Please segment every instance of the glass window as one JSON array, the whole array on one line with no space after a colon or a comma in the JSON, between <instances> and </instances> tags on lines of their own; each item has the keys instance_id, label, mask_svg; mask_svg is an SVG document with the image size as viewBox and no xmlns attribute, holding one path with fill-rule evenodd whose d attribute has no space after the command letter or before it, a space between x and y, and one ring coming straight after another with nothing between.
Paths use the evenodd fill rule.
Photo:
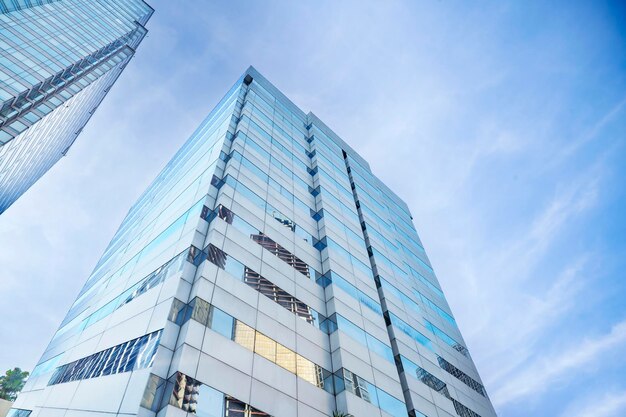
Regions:
<instances>
[{"instance_id":1,"label":"glass window","mask_svg":"<svg viewBox=\"0 0 626 417\"><path fill-rule=\"evenodd\" d=\"M487 396L485 390L482 384L472 378L441 357L438 357L438 362L441 368L445 370L452 375L483 396Z\"/></svg>"},{"instance_id":2,"label":"glass window","mask_svg":"<svg viewBox=\"0 0 626 417\"><path fill-rule=\"evenodd\" d=\"M276 349L277 343L273 340L266 336L261 333L257 332L256 337L254 352L267 359L272 362L276 362Z\"/></svg>"},{"instance_id":3,"label":"glass window","mask_svg":"<svg viewBox=\"0 0 626 417\"><path fill-rule=\"evenodd\" d=\"M432 342L425 336L421 333L393 314L389 313L391 319L391 323L396 327L412 338L419 343L424 346L431 350L433 350Z\"/></svg>"},{"instance_id":4,"label":"glass window","mask_svg":"<svg viewBox=\"0 0 626 417\"><path fill-rule=\"evenodd\" d=\"M210 328L228 338L229 339L233 339L233 331L234 321L233 317L224 312L223 311L212 306L211 308L210 323Z\"/></svg>"},{"instance_id":5,"label":"glass window","mask_svg":"<svg viewBox=\"0 0 626 417\"><path fill-rule=\"evenodd\" d=\"M406 405L401 401L382 390L377 388L376 390L379 402L379 407L383 410L395 417L406 417L407 413Z\"/></svg>"},{"instance_id":6,"label":"glass window","mask_svg":"<svg viewBox=\"0 0 626 417\"><path fill-rule=\"evenodd\" d=\"M333 271L330 274L332 282L345 291L351 296L361 302L365 306L377 313L381 314L383 313L379 303L378 303L361 291L351 284L338 274Z\"/></svg>"},{"instance_id":7,"label":"glass window","mask_svg":"<svg viewBox=\"0 0 626 417\"><path fill-rule=\"evenodd\" d=\"M281 344L277 344L276 349L276 364L293 373L296 374L296 353Z\"/></svg>"},{"instance_id":8,"label":"glass window","mask_svg":"<svg viewBox=\"0 0 626 417\"><path fill-rule=\"evenodd\" d=\"M177 324L182 325L183 320L184 316L184 312L187 307L187 305L178 299L174 298L170 312L167 319Z\"/></svg>"},{"instance_id":9,"label":"glass window","mask_svg":"<svg viewBox=\"0 0 626 417\"><path fill-rule=\"evenodd\" d=\"M169 404L188 412L196 412L196 405L198 401L199 391L201 384L200 382L179 372L172 377L174 380L174 386L169 400Z\"/></svg>"},{"instance_id":10,"label":"glass window","mask_svg":"<svg viewBox=\"0 0 626 417\"><path fill-rule=\"evenodd\" d=\"M394 397L347 369L343 368L335 373L335 387L337 393L346 390L359 397L377 406L395 417L406 417L407 413L404 402Z\"/></svg>"},{"instance_id":11,"label":"glass window","mask_svg":"<svg viewBox=\"0 0 626 417\"><path fill-rule=\"evenodd\" d=\"M248 408L248 405L230 396L226 396L225 399L226 416L231 417L247 417L246 412Z\"/></svg>"},{"instance_id":12,"label":"glass window","mask_svg":"<svg viewBox=\"0 0 626 417\"><path fill-rule=\"evenodd\" d=\"M447 344L465 356L469 358L469 352L467 348L456 341L429 321L425 319L425 326L434 334Z\"/></svg>"},{"instance_id":13,"label":"glass window","mask_svg":"<svg viewBox=\"0 0 626 417\"><path fill-rule=\"evenodd\" d=\"M297 374L299 377L316 386L319 386L321 382L320 373L320 368L315 364L311 361L296 353L297 370Z\"/></svg>"},{"instance_id":14,"label":"glass window","mask_svg":"<svg viewBox=\"0 0 626 417\"><path fill-rule=\"evenodd\" d=\"M293 221L276 209L264 199L227 174L221 182L218 178L216 181L217 184L225 183L229 185L238 192L243 195L254 204L263 209L277 221L287 227L297 235L313 245L314 240L311 234L298 225ZM237 216L231 211L233 219L231 224L244 233L251 235L261 233L256 228ZM307 205L306 209L309 214L309 209ZM223 217L228 215L222 212Z\"/></svg>"},{"instance_id":15,"label":"glass window","mask_svg":"<svg viewBox=\"0 0 626 417\"><path fill-rule=\"evenodd\" d=\"M140 405L152 411L159 411L166 385L166 380L156 375L151 374L149 379L141 401Z\"/></svg>"},{"instance_id":16,"label":"glass window","mask_svg":"<svg viewBox=\"0 0 626 417\"><path fill-rule=\"evenodd\" d=\"M360 343L364 346L367 346L366 334L365 331L340 315L336 314L336 321L339 329L344 332L352 338Z\"/></svg>"},{"instance_id":17,"label":"glass window","mask_svg":"<svg viewBox=\"0 0 626 417\"><path fill-rule=\"evenodd\" d=\"M202 384L199 388L197 400L196 412L194 413L199 417L224 417L224 404L225 406L224 395L220 392L206 385Z\"/></svg>"},{"instance_id":18,"label":"glass window","mask_svg":"<svg viewBox=\"0 0 626 417\"><path fill-rule=\"evenodd\" d=\"M30 376L32 377L40 375L48 372L54 369L64 354L60 354L39 364L35 367Z\"/></svg>"},{"instance_id":19,"label":"glass window","mask_svg":"<svg viewBox=\"0 0 626 417\"><path fill-rule=\"evenodd\" d=\"M293 254L263 233L251 236L254 241L273 254L291 266L299 272L309 278L315 279L320 274L309 266L302 260Z\"/></svg>"},{"instance_id":20,"label":"glass window","mask_svg":"<svg viewBox=\"0 0 626 417\"><path fill-rule=\"evenodd\" d=\"M191 314L191 318L195 320L204 325L207 325L209 320L209 311L210 307L209 303L197 297L196 297L190 302Z\"/></svg>"},{"instance_id":21,"label":"glass window","mask_svg":"<svg viewBox=\"0 0 626 417\"><path fill-rule=\"evenodd\" d=\"M48 383L48 385L53 385L73 381L130 371L136 369L142 369L151 366L158 346L162 330L157 331L129 341L78 360L58 367Z\"/></svg>"},{"instance_id":22,"label":"glass window","mask_svg":"<svg viewBox=\"0 0 626 417\"><path fill-rule=\"evenodd\" d=\"M368 402L378 405L378 400L375 386L352 372L344 369L343 375L346 390L354 394Z\"/></svg>"},{"instance_id":23,"label":"glass window","mask_svg":"<svg viewBox=\"0 0 626 417\"><path fill-rule=\"evenodd\" d=\"M195 414L199 417L270 417L269 415L235 398L225 394L179 372L170 378L170 382L167 383L166 393L169 405L175 406L187 412Z\"/></svg>"},{"instance_id":24,"label":"glass window","mask_svg":"<svg viewBox=\"0 0 626 417\"><path fill-rule=\"evenodd\" d=\"M31 414L32 410L13 408L11 408L6 416L7 417L27 417Z\"/></svg>"},{"instance_id":25,"label":"glass window","mask_svg":"<svg viewBox=\"0 0 626 417\"><path fill-rule=\"evenodd\" d=\"M221 253L219 259L226 259L225 264L225 269L252 288L264 295L291 312L310 323L319 326L321 315L304 303L291 295L262 276L250 268L246 266L231 256L222 251L217 249Z\"/></svg>"},{"instance_id":26,"label":"glass window","mask_svg":"<svg viewBox=\"0 0 626 417\"><path fill-rule=\"evenodd\" d=\"M367 343L368 347L374 352L391 362L394 363L393 352L390 346L387 345L378 339L374 337L368 333L366 333Z\"/></svg>"},{"instance_id":27,"label":"glass window","mask_svg":"<svg viewBox=\"0 0 626 417\"><path fill-rule=\"evenodd\" d=\"M227 256L223 251L212 244L209 244L204 251L206 254L206 259L212 263L223 269L225 268Z\"/></svg>"},{"instance_id":28,"label":"glass window","mask_svg":"<svg viewBox=\"0 0 626 417\"><path fill-rule=\"evenodd\" d=\"M255 330L249 326L240 321L236 320L235 324L235 328L234 341L244 347L254 352L255 340Z\"/></svg>"}]
</instances>

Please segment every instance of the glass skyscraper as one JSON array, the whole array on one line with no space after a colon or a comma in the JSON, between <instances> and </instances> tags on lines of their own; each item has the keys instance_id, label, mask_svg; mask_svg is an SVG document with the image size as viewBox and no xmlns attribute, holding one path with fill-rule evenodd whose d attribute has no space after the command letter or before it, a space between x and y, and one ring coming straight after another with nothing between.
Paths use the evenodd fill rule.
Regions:
<instances>
[{"instance_id":1,"label":"glass skyscraper","mask_svg":"<svg viewBox=\"0 0 626 417\"><path fill-rule=\"evenodd\" d=\"M145 25L154 10L142 0L0 0L0 214L4 211L61 158L65 155L93 113L134 54L135 50L146 34Z\"/></svg>"},{"instance_id":2,"label":"glass skyscraper","mask_svg":"<svg viewBox=\"0 0 626 417\"><path fill-rule=\"evenodd\" d=\"M248 69L187 141L130 210L34 370L11 413L20 417L132 415L153 416L194 414L200 417L324 417L339 411L358 417L490 417L496 415L413 225L408 206L372 174L367 162L312 113L305 114L253 68Z\"/></svg>"}]
</instances>

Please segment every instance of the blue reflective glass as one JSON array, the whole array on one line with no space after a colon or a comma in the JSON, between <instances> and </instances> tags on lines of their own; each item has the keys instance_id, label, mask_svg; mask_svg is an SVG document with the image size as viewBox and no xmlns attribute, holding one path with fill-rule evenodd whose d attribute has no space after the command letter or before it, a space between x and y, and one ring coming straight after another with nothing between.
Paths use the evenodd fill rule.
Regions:
<instances>
[{"instance_id":1,"label":"blue reflective glass","mask_svg":"<svg viewBox=\"0 0 626 417\"><path fill-rule=\"evenodd\" d=\"M241 280L244 276L245 266L240 262L229 256L227 256L226 263L224 267L225 270L235 277Z\"/></svg>"},{"instance_id":2,"label":"blue reflective glass","mask_svg":"<svg viewBox=\"0 0 626 417\"><path fill-rule=\"evenodd\" d=\"M206 385L202 384L199 388L195 413L199 417L224 417L224 395L220 392Z\"/></svg>"},{"instance_id":3,"label":"blue reflective glass","mask_svg":"<svg viewBox=\"0 0 626 417\"><path fill-rule=\"evenodd\" d=\"M332 283L335 284L354 298L358 300L373 311L377 313L382 314L382 309L379 303L375 301L364 293L351 284L338 274L333 271L331 274L332 279Z\"/></svg>"},{"instance_id":4,"label":"blue reflective glass","mask_svg":"<svg viewBox=\"0 0 626 417\"><path fill-rule=\"evenodd\" d=\"M313 244L314 240L312 235L294 222L255 193L229 175L224 178L224 182L243 195L254 204L263 209L267 213L273 217L279 222L284 225L288 225L291 230L308 242ZM232 222L232 224L245 233L254 234L260 232L255 228L239 217L238 223ZM305 204L308 211L305 213L309 214L310 210Z\"/></svg>"},{"instance_id":5,"label":"blue reflective glass","mask_svg":"<svg viewBox=\"0 0 626 417\"><path fill-rule=\"evenodd\" d=\"M432 342L428 338L405 322L400 319L396 316L390 312L389 316L393 325L401 330L406 334L422 345L426 347L431 350L433 350Z\"/></svg>"},{"instance_id":6,"label":"blue reflective glass","mask_svg":"<svg viewBox=\"0 0 626 417\"><path fill-rule=\"evenodd\" d=\"M130 371L136 369L142 369L151 366L158 346L162 330L157 331L129 341L75 361L58 367L50 379L47 385L54 385L74 381Z\"/></svg>"},{"instance_id":7,"label":"blue reflective glass","mask_svg":"<svg viewBox=\"0 0 626 417\"><path fill-rule=\"evenodd\" d=\"M359 385L358 390L360 393L361 398L365 399L375 405L379 406L378 390L376 386L360 377L357 377L358 385Z\"/></svg>"},{"instance_id":8,"label":"blue reflective glass","mask_svg":"<svg viewBox=\"0 0 626 417\"><path fill-rule=\"evenodd\" d=\"M407 413L406 405L401 401L394 397L390 395L384 391L377 388L377 392L379 404L379 407L383 410L395 417L406 417Z\"/></svg>"},{"instance_id":9,"label":"blue reflective glass","mask_svg":"<svg viewBox=\"0 0 626 417\"><path fill-rule=\"evenodd\" d=\"M414 377L416 377L417 373L419 367L413 362L409 360L405 357L401 355L400 356L400 357L403 369L405 373L410 375Z\"/></svg>"},{"instance_id":10,"label":"blue reflective glass","mask_svg":"<svg viewBox=\"0 0 626 417\"><path fill-rule=\"evenodd\" d=\"M364 346L367 346L366 334L365 331L340 315L336 315L336 321L339 329L347 334L352 338L360 343Z\"/></svg>"},{"instance_id":11,"label":"blue reflective glass","mask_svg":"<svg viewBox=\"0 0 626 417\"><path fill-rule=\"evenodd\" d=\"M6 415L6 417L28 417L32 412L32 410L21 409L15 408L11 408Z\"/></svg>"},{"instance_id":12,"label":"blue reflective glass","mask_svg":"<svg viewBox=\"0 0 626 417\"><path fill-rule=\"evenodd\" d=\"M39 364L34 368L30 376L33 377L49 372L54 369L64 354L60 354Z\"/></svg>"},{"instance_id":13,"label":"blue reflective glass","mask_svg":"<svg viewBox=\"0 0 626 417\"><path fill-rule=\"evenodd\" d=\"M378 339L374 337L368 333L366 333L367 344L371 351L375 352L390 362L394 363L394 359L393 354L391 347L387 345Z\"/></svg>"},{"instance_id":14,"label":"blue reflective glass","mask_svg":"<svg viewBox=\"0 0 626 417\"><path fill-rule=\"evenodd\" d=\"M211 317L210 328L228 338L232 340L233 334L234 321L233 317L219 309L212 306L211 309Z\"/></svg>"},{"instance_id":15,"label":"blue reflective glass","mask_svg":"<svg viewBox=\"0 0 626 417\"><path fill-rule=\"evenodd\" d=\"M466 347L461 344L448 335L429 321L425 319L425 327L427 328L434 334L447 344L464 355L464 356L469 357L469 353Z\"/></svg>"},{"instance_id":16,"label":"blue reflective glass","mask_svg":"<svg viewBox=\"0 0 626 417\"><path fill-rule=\"evenodd\" d=\"M433 310L441 317L456 327L456 322L453 317L446 312L441 308L425 296L420 292L414 289L413 290L414 294L418 297L428 306Z\"/></svg>"},{"instance_id":17,"label":"blue reflective glass","mask_svg":"<svg viewBox=\"0 0 626 417\"><path fill-rule=\"evenodd\" d=\"M423 276L409 266L410 271L412 275L418 279L419 281L425 285L431 290L438 296L443 299L444 299L444 295L442 291L433 284Z\"/></svg>"}]
</instances>

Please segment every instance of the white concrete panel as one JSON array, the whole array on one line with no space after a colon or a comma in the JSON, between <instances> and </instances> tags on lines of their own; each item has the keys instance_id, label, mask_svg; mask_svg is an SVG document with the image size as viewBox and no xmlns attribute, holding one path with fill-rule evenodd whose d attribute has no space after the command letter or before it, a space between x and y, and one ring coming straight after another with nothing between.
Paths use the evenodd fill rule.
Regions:
<instances>
[{"instance_id":1,"label":"white concrete panel","mask_svg":"<svg viewBox=\"0 0 626 417\"><path fill-rule=\"evenodd\" d=\"M305 404L309 407L330 416L335 409L335 400L333 395L314 385L300 378L297 378L297 393L299 402Z\"/></svg>"},{"instance_id":2,"label":"white concrete panel","mask_svg":"<svg viewBox=\"0 0 626 417\"><path fill-rule=\"evenodd\" d=\"M67 411L67 410L63 408L44 407L39 410L38 417L64 417Z\"/></svg>"},{"instance_id":3,"label":"white concrete panel","mask_svg":"<svg viewBox=\"0 0 626 417\"><path fill-rule=\"evenodd\" d=\"M292 332L295 332L296 320L301 320L292 312L288 310L271 299L263 295L258 297L258 310L260 314L270 317L278 323L285 329Z\"/></svg>"},{"instance_id":4,"label":"white concrete panel","mask_svg":"<svg viewBox=\"0 0 626 417\"><path fill-rule=\"evenodd\" d=\"M185 344L182 344L174 353L171 365L170 370L177 370L192 378L196 378L196 373L200 356L200 350L196 349Z\"/></svg>"},{"instance_id":5,"label":"white concrete panel","mask_svg":"<svg viewBox=\"0 0 626 417\"><path fill-rule=\"evenodd\" d=\"M101 335L96 335L90 339L82 342L67 352L66 356L63 357L63 364L69 363L82 358L90 355L103 349L98 349L100 338L101 340Z\"/></svg>"},{"instance_id":6,"label":"white concrete panel","mask_svg":"<svg viewBox=\"0 0 626 417\"><path fill-rule=\"evenodd\" d=\"M383 373L374 367L373 369L374 378L370 382L374 383L376 386L389 394L398 398L404 400L403 394L403 390L399 380L397 372L391 376L389 374Z\"/></svg>"},{"instance_id":7,"label":"white concrete panel","mask_svg":"<svg viewBox=\"0 0 626 417\"><path fill-rule=\"evenodd\" d=\"M202 348L202 352L220 360L226 364L246 374L251 375L252 371L253 355L251 351L227 338L220 334L208 329L206 333Z\"/></svg>"},{"instance_id":8,"label":"white concrete panel","mask_svg":"<svg viewBox=\"0 0 626 417\"><path fill-rule=\"evenodd\" d=\"M107 329L103 334L96 351L100 351L108 348L136 338L145 335L152 312L150 309L146 311L128 319L117 326Z\"/></svg>"},{"instance_id":9,"label":"white concrete panel","mask_svg":"<svg viewBox=\"0 0 626 417\"><path fill-rule=\"evenodd\" d=\"M329 339L327 334L321 330L315 325L309 323L301 319L297 319L295 325L297 335L303 338L319 347L328 352L330 352L330 344Z\"/></svg>"},{"instance_id":10,"label":"white concrete panel","mask_svg":"<svg viewBox=\"0 0 626 417\"><path fill-rule=\"evenodd\" d=\"M199 360L198 371L196 379L222 392L233 396L241 401L248 403L250 402L250 390L252 378L250 374L246 374L212 357L202 353Z\"/></svg>"},{"instance_id":11,"label":"white concrete panel","mask_svg":"<svg viewBox=\"0 0 626 417\"><path fill-rule=\"evenodd\" d=\"M214 291L214 295L211 301L211 304L252 327L256 327L256 319L257 313L256 309L257 303L257 299L260 295L255 291L247 287L257 297L252 301L248 295L244 301L233 294L230 290L238 288L241 289L245 284L233 281L232 278L222 278L220 277ZM254 303L249 305L248 300ZM245 293L241 291L240 295Z\"/></svg>"},{"instance_id":12,"label":"white concrete panel","mask_svg":"<svg viewBox=\"0 0 626 417\"><path fill-rule=\"evenodd\" d=\"M80 382L69 408L81 410L90 410L111 413L116 413L124 395L130 376L130 372L104 376L80 381Z\"/></svg>"},{"instance_id":13,"label":"white concrete panel","mask_svg":"<svg viewBox=\"0 0 626 417\"><path fill-rule=\"evenodd\" d=\"M286 394L294 398L296 397L296 375L282 368L276 364L258 355L255 354L253 364L253 378L266 384L281 392Z\"/></svg>"},{"instance_id":14,"label":"white concrete panel","mask_svg":"<svg viewBox=\"0 0 626 417\"><path fill-rule=\"evenodd\" d=\"M198 297L208 302L208 301L212 299L214 288L214 284L210 282L205 278L201 276L194 284L189 298L192 299Z\"/></svg>"},{"instance_id":15,"label":"white concrete panel","mask_svg":"<svg viewBox=\"0 0 626 417\"><path fill-rule=\"evenodd\" d=\"M356 417L381 417L381 410L377 407L370 403L346 391L344 391L338 395L338 409L340 404L339 397L343 397L343 401L340 402L345 404L345 410Z\"/></svg>"},{"instance_id":16,"label":"white concrete panel","mask_svg":"<svg viewBox=\"0 0 626 417\"><path fill-rule=\"evenodd\" d=\"M253 379L252 382L250 404L257 408L266 412L274 417L292 417L297 415L297 401L293 398L257 380Z\"/></svg>"},{"instance_id":17,"label":"white concrete panel","mask_svg":"<svg viewBox=\"0 0 626 417\"><path fill-rule=\"evenodd\" d=\"M131 375L119 409L118 413L136 414L139 408L139 405L143 396L151 371L149 368L133 371Z\"/></svg>"},{"instance_id":18,"label":"white concrete panel","mask_svg":"<svg viewBox=\"0 0 626 417\"><path fill-rule=\"evenodd\" d=\"M152 373L162 378L167 379L169 375L168 374L172 361L173 355L173 351L161 345L157 350L154 358L152 367L150 368Z\"/></svg>"},{"instance_id":19,"label":"white concrete panel","mask_svg":"<svg viewBox=\"0 0 626 417\"><path fill-rule=\"evenodd\" d=\"M332 366L330 354L327 350L312 342L302 336L298 334L296 337L296 352L308 359L328 370L332 370Z\"/></svg>"},{"instance_id":20,"label":"white concrete panel","mask_svg":"<svg viewBox=\"0 0 626 417\"><path fill-rule=\"evenodd\" d=\"M289 328L284 326L273 318L266 315L259 311L257 317L256 329L260 332L281 344L292 350L296 350L296 336L294 331Z\"/></svg>"}]
</instances>

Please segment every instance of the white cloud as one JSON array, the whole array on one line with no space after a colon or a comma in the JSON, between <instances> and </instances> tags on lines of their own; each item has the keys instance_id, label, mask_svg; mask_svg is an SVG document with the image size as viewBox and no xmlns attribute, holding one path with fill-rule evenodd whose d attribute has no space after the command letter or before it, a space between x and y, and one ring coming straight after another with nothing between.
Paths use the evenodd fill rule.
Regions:
<instances>
[{"instance_id":1,"label":"white cloud","mask_svg":"<svg viewBox=\"0 0 626 417\"><path fill-rule=\"evenodd\" d=\"M625 96L611 108L594 124L581 135L581 136L565 147L558 157L553 160L553 164L559 163L573 154L589 142L598 138L603 129L609 125L615 118L618 115L626 108L626 96Z\"/></svg>"},{"instance_id":2,"label":"white cloud","mask_svg":"<svg viewBox=\"0 0 626 417\"><path fill-rule=\"evenodd\" d=\"M608 352L626 344L626 319L614 325L609 332L594 339L587 338L572 344L570 348L555 352L549 355L536 354L534 360L524 366L524 370L516 375L512 375L503 385L496 390L492 396L496 405L502 405L519 400L532 394L540 394L552 383L567 376L570 372L577 375L581 373L581 367L592 364Z\"/></svg>"},{"instance_id":3,"label":"white cloud","mask_svg":"<svg viewBox=\"0 0 626 417\"><path fill-rule=\"evenodd\" d=\"M562 413L561 417L623 417L626 413L626 391L618 392L601 393L597 392L589 395L581 401L576 400Z\"/></svg>"}]
</instances>

